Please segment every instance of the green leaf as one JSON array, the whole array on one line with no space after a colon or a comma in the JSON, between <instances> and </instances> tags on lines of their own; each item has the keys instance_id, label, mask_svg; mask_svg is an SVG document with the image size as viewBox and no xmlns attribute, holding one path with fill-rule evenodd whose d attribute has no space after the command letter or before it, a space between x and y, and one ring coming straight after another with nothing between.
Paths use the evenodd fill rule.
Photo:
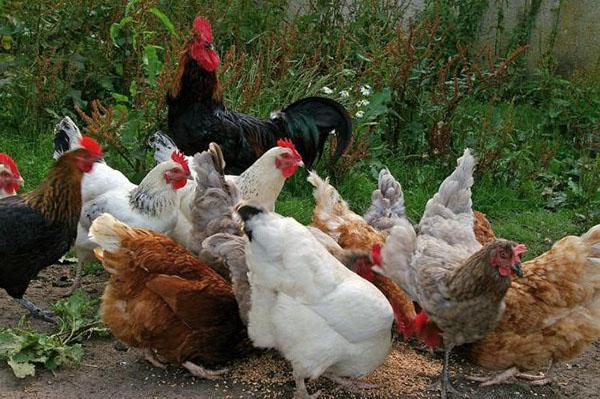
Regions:
<instances>
[{"instance_id":1,"label":"green leaf","mask_svg":"<svg viewBox=\"0 0 600 399\"><path fill-rule=\"evenodd\" d=\"M151 87L156 87L157 80L156 79L162 68L162 63L159 58L157 50L162 50L162 47L157 46L153 45L145 45L144 50L143 63L148 82Z\"/></svg>"},{"instance_id":2,"label":"green leaf","mask_svg":"<svg viewBox=\"0 0 600 399\"><path fill-rule=\"evenodd\" d=\"M155 7L149 8L149 12L156 16L162 23L165 27L173 36L177 37L179 36L177 31L176 30L174 25L171 21L168 16L164 14L161 10Z\"/></svg>"},{"instance_id":3,"label":"green leaf","mask_svg":"<svg viewBox=\"0 0 600 399\"><path fill-rule=\"evenodd\" d=\"M18 362L11 359L7 362L10 367L17 378L24 378L28 376L35 376L35 366L32 364L27 362L23 363Z\"/></svg>"}]
</instances>

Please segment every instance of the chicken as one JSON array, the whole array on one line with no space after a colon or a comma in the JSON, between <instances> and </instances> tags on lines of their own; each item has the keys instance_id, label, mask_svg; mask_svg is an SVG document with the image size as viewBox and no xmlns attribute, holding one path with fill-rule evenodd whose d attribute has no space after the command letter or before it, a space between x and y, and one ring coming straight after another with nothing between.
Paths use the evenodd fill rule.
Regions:
<instances>
[{"instance_id":1,"label":"chicken","mask_svg":"<svg viewBox=\"0 0 600 399\"><path fill-rule=\"evenodd\" d=\"M226 175L225 179L231 184L235 184L240 192L242 199L254 201L266 207L270 210L274 210L275 204L286 180L294 174L299 166L304 166L301 158L290 140L278 140L277 146L268 150L245 171L239 176ZM180 193L180 215L172 237L180 243L191 249L194 245L190 233L193 221L191 206L194 196L196 183L194 178ZM171 140L160 131L151 137L150 143L155 149L155 159L161 162L168 158L177 148ZM189 161L192 157L186 157Z\"/></svg>"},{"instance_id":2,"label":"chicken","mask_svg":"<svg viewBox=\"0 0 600 399\"><path fill-rule=\"evenodd\" d=\"M356 377L368 374L384 361L391 348L391 329L393 321L393 311L385 297L370 283L349 270L332 256L312 235L308 229L293 219L268 212L263 207L243 205L238 208L238 212L244 223L244 231L249 240L245 248L251 294L251 305L249 316L248 333L255 346L262 348L276 348L292 364L297 398L309 398L305 385L305 379L325 375L335 380L347 382L343 377Z\"/></svg>"},{"instance_id":3,"label":"chicken","mask_svg":"<svg viewBox=\"0 0 600 399\"><path fill-rule=\"evenodd\" d=\"M103 158L99 158L92 170L83 176L81 187L82 204L86 204L109 191L118 187L125 191L134 189L136 187L123 173L108 166ZM63 154L77 150L82 136L80 130L70 117L66 116L60 121L55 128L54 135L54 151L53 158L57 161ZM76 275L73 283L67 294L71 294L78 287L80 283L83 265L96 259L93 254L93 247L85 248L85 244L90 245L88 239L88 229L82 226L83 212L77 227L77 236L74 247L78 261L76 269Z\"/></svg>"},{"instance_id":4,"label":"chicken","mask_svg":"<svg viewBox=\"0 0 600 399\"><path fill-rule=\"evenodd\" d=\"M522 376L517 371L537 369L553 363L567 361L575 357L600 337L600 225L596 225L580 237L568 236L555 243L549 251L523 264L524 276L513 281L506 295L506 310L498 327L469 348L469 355L474 362L489 369L510 369L497 377L483 380L486 384L499 383L512 376ZM537 383L547 382L546 378L537 378Z\"/></svg>"},{"instance_id":5,"label":"chicken","mask_svg":"<svg viewBox=\"0 0 600 399\"><path fill-rule=\"evenodd\" d=\"M284 139L279 139L275 147L268 150L240 175L225 175L225 180L229 183L237 186L241 199L257 203L271 211L275 210L275 204L286 180L296 172L298 167L305 167L300 155L291 141ZM157 132L151 139L151 145L156 149L155 158L158 162L162 162L168 158L172 152L179 150L170 139L161 132ZM182 206L185 216L191 220L189 206L195 186L194 182L189 187L182 191L182 195L187 197L181 200L187 207ZM224 169L226 164L222 154ZM188 161L192 158L187 156Z\"/></svg>"},{"instance_id":6,"label":"chicken","mask_svg":"<svg viewBox=\"0 0 600 399\"><path fill-rule=\"evenodd\" d=\"M4 153L0 153L0 199L6 197L15 195L23 183L23 179L20 174L16 164L11 157Z\"/></svg>"},{"instance_id":7,"label":"chicken","mask_svg":"<svg viewBox=\"0 0 600 399\"><path fill-rule=\"evenodd\" d=\"M370 251L374 245L382 246L385 241L385 234L369 225L365 219L351 211L334 187L329 184L328 179L323 180L314 172L310 172L308 180L315 188L313 194L316 201L316 205L313 211L312 224L335 240L342 248L355 250ZM359 269L353 269L376 286L386 297L394 310L398 331L406 336L412 335L411 321L415 314L412 299L405 293L389 278L379 273L372 273L368 267ZM371 211L371 220L383 220L384 215L388 215L386 226L393 220L397 222L403 216L403 196L386 198L385 206L382 201L378 216L375 211ZM384 179L388 180L389 173L382 173L380 175L380 187ZM398 213L396 215L390 207L396 207ZM397 184L392 176L391 181ZM402 193L398 186L398 192ZM392 220L391 214L395 215Z\"/></svg>"},{"instance_id":8,"label":"chicken","mask_svg":"<svg viewBox=\"0 0 600 399\"><path fill-rule=\"evenodd\" d=\"M103 160L98 162L93 171L85 177L82 183L82 196L83 200L76 241L74 247L78 261L76 278L72 290L79 284L83 264L94 259L93 251L96 246L88 237L88 232L93 220L101 214L107 212L124 222L136 227L146 228L169 235L173 232L178 218L179 198L176 191L185 187L190 176L190 170L184 155L178 152L172 152L170 159L154 167L144 178L138 186L132 183L120 172L107 165ZM68 118L64 118L55 131L55 157L59 157L63 154L73 150L80 134L78 127Z\"/></svg>"},{"instance_id":9,"label":"chicken","mask_svg":"<svg viewBox=\"0 0 600 399\"><path fill-rule=\"evenodd\" d=\"M0 287L4 289L35 317L49 321L53 321L51 312L41 310L24 296L30 281L43 269L58 261L70 248L75 240L81 207L81 185L82 175L91 171L97 159L102 157L101 147L93 140L84 136L80 142L80 148L64 156L57 160L42 183L34 190L23 195L17 195L0 199L0 274Z\"/></svg>"},{"instance_id":10,"label":"chicken","mask_svg":"<svg viewBox=\"0 0 600 399\"><path fill-rule=\"evenodd\" d=\"M193 28L194 36L184 46L171 90L167 97L169 130L177 145L185 154L190 155L207 149L210 142L216 142L221 146L226 158L227 172L239 175L270 148L275 146L278 139L289 138L295 144L307 167L311 167L320 157L331 131L335 129L336 147L331 160L332 164L338 160L349 145L351 140L352 123L349 115L342 105L333 100L319 97L309 97L298 100L281 111L272 113L270 118L265 119L243 114L227 109L223 102L223 94L216 71L221 61L213 46L212 29L207 19L198 16L194 21Z\"/></svg>"},{"instance_id":11,"label":"chicken","mask_svg":"<svg viewBox=\"0 0 600 399\"><path fill-rule=\"evenodd\" d=\"M475 236L477 240L481 245L485 245L497 239L490 223L487 218L486 215L481 212L477 211L473 211L474 216L474 220L473 227Z\"/></svg>"},{"instance_id":12,"label":"chicken","mask_svg":"<svg viewBox=\"0 0 600 399\"><path fill-rule=\"evenodd\" d=\"M468 149L459 160L457 168L441 185L434 197L428 201L420 223L418 237L410 223L397 224L392 230L382 250L380 259L373 258L382 265L380 271L391 278L413 298L441 331L445 353L441 384L442 397L446 399L448 390L454 391L449 381L448 370L449 353L454 347L479 340L496 327L501 320L505 307L504 298L509 287L513 273L522 276L519 257L525 250L524 246L507 240L496 240L483 247L477 242L473 230L473 214L471 206L471 190L475 161Z\"/></svg>"},{"instance_id":13,"label":"chicken","mask_svg":"<svg viewBox=\"0 0 600 399\"><path fill-rule=\"evenodd\" d=\"M205 264L184 248L165 236L145 229L131 227L118 221L109 214L104 214L95 219L90 229L90 239L100 247L94 250L110 277L102 297L101 314L103 320L115 337L133 347L143 349L147 360L157 367L164 367L164 362L179 364L196 376L211 379L216 378L227 370L212 371L192 362L198 360L203 364L215 364L225 362L251 350L245 327L240 318L231 285Z\"/></svg>"}]
</instances>

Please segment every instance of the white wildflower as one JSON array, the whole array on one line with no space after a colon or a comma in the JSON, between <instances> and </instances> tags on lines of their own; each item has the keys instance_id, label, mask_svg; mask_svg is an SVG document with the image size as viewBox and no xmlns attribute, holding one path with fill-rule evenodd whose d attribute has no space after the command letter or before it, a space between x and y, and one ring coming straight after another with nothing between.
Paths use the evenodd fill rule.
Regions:
<instances>
[{"instance_id":1,"label":"white wildflower","mask_svg":"<svg viewBox=\"0 0 600 399\"><path fill-rule=\"evenodd\" d=\"M356 112L355 115L358 118L362 118L364 115L364 111L360 110Z\"/></svg>"},{"instance_id":2,"label":"white wildflower","mask_svg":"<svg viewBox=\"0 0 600 399\"><path fill-rule=\"evenodd\" d=\"M324 86L321 90L322 93L329 95L333 93L333 90L330 88L326 86Z\"/></svg>"},{"instance_id":3,"label":"white wildflower","mask_svg":"<svg viewBox=\"0 0 600 399\"><path fill-rule=\"evenodd\" d=\"M339 92L340 97L343 98L348 98L349 96L349 92L347 90L343 90Z\"/></svg>"},{"instance_id":4,"label":"white wildflower","mask_svg":"<svg viewBox=\"0 0 600 399\"><path fill-rule=\"evenodd\" d=\"M356 106L360 108L361 107L368 105L370 102L368 100L364 99L360 100L356 103Z\"/></svg>"},{"instance_id":5,"label":"white wildflower","mask_svg":"<svg viewBox=\"0 0 600 399\"><path fill-rule=\"evenodd\" d=\"M369 85L363 85L360 87L360 91L363 96L367 96L371 95L372 89Z\"/></svg>"}]
</instances>

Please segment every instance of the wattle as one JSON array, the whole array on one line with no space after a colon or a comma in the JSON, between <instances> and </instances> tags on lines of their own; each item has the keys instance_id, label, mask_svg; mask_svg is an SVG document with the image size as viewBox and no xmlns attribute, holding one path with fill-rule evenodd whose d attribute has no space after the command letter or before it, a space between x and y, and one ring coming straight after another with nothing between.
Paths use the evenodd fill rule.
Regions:
<instances>
[{"instance_id":1,"label":"wattle","mask_svg":"<svg viewBox=\"0 0 600 399\"><path fill-rule=\"evenodd\" d=\"M284 177L284 178L288 178L292 176L296 171L297 170L297 166L298 165L294 164L287 167L285 167L282 169L282 173Z\"/></svg>"}]
</instances>

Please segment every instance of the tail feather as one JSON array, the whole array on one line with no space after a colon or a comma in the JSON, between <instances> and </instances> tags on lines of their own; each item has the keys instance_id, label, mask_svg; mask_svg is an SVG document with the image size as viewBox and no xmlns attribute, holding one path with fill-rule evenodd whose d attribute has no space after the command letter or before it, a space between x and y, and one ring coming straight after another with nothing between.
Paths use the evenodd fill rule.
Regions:
<instances>
[{"instance_id":1,"label":"tail feather","mask_svg":"<svg viewBox=\"0 0 600 399\"><path fill-rule=\"evenodd\" d=\"M103 253L115 253L119 251L121 247L122 238L133 237L137 235L136 230L135 229L119 221L114 217L106 212L94 220L89 230L89 237L91 241L95 243L101 248Z\"/></svg>"},{"instance_id":2,"label":"tail feather","mask_svg":"<svg viewBox=\"0 0 600 399\"><path fill-rule=\"evenodd\" d=\"M239 194L236 186L225 181L224 172L225 163L219 145L211 143L208 150L194 156L193 167L197 174L196 179L197 186L192 206L192 233L193 251L198 253L202 250L200 246L207 237L217 233L227 233L240 236L241 232L240 224L232 209L239 201Z\"/></svg>"},{"instance_id":3,"label":"tail feather","mask_svg":"<svg viewBox=\"0 0 600 399\"><path fill-rule=\"evenodd\" d=\"M346 209L349 209L347 204L334 187L329 182L329 178L322 179L315 171L309 171L309 175L307 179L308 182L316 188L313 191L313 196L318 206L330 213L334 213L334 208L342 207Z\"/></svg>"},{"instance_id":4,"label":"tail feather","mask_svg":"<svg viewBox=\"0 0 600 399\"><path fill-rule=\"evenodd\" d=\"M178 149L176 145L172 139L162 131L158 131L148 138L148 145L154 149L154 158L157 163L160 163L171 160L172 153Z\"/></svg>"},{"instance_id":5,"label":"tail feather","mask_svg":"<svg viewBox=\"0 0 600 399\"><path fill-rule=\"evenodd\" d=\"M58 123L54 131L54 152L53 157L55 160L65 153L81 147L79 143L82 136L79 129L70 117L66 116Z\"/></svg>"},{"instance_id":6,"label":"tail feather","mask_svg":"<svg viewBox=\"0 0 600 399\"><path fill-rule=\"evenodd\" d=\"M382 169L379 174L378 183L378 189L372 193L372 203L363 218L372 226L378 230L383 231L388 231L401 220L406 218L404 199L403 192L401 186L395 179L388 169Z\"/></svg>"},{"instance_id":7,"label":"tail feather","mask_svg":"<svg viewBox=\"0 0 600 399\"><path fill-rule=\"evenodd\" d=\"M442 240L451 245L459 243L477 251L481 246L476 240L473 230L473 217L471 194L471 188L473 184L473 173L476 161L467 148L459 159L457 167L452 174L445 179L440 186L438 192L427 202L424 214L419 225L420 234L426 234Z\"/></svg>"},{"instance_id":8,"label":"tail feather","mask_svg":"<svg viewBox=\"0 0 600 399\"><path fill-rule=\"evenodd\" d=\"M588 259L591 263L600 268L600 224L593 227L581 237L582 242L589 246Z\"/></svg>"},{"instance_id":9,"label":"tail feather","mask_svg":"<svg viewBox=\"0 0 600 399\"><path fill-rule=\"evenodd\" d=\"M352 135L352 122L349 114L341 104L331 99L313 96L296 101L277 114L283 118L286 124L290 137L298 149L307 168L311 168L313 164L317 162L323 153L324 146L331 132L335 130L336 148L330 161L332 165L341 157L351 143Z\"/></svg>"}]
</instances>

